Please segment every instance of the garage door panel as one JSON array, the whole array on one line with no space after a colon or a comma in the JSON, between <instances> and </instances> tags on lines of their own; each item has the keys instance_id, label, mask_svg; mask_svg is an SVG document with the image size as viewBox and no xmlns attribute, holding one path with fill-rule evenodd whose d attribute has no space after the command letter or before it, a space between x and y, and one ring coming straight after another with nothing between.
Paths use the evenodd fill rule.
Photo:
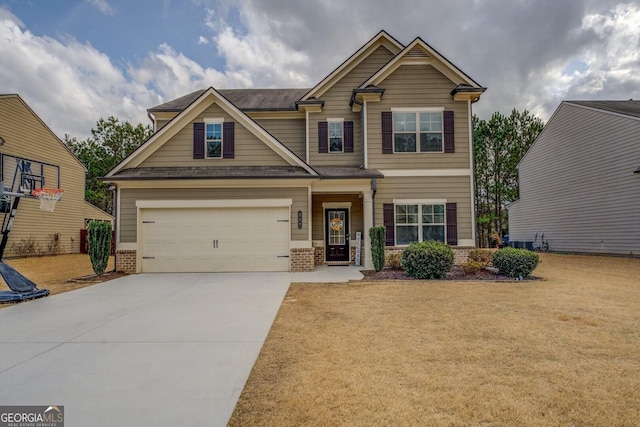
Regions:
<instances>
[{"instance_id":1,"label":"garage door panel","mask_svg":"<svg viewBox=\"0 0 640 427\"><path fill-rule=\"evenodd\" d=\"M274 208L180 208L174 209L150 208L142 210L142 264L141 268L143 272L160 272L271 271L289 271L289 240L290 228L288 207Z\"/></svg>"}]
</instances>

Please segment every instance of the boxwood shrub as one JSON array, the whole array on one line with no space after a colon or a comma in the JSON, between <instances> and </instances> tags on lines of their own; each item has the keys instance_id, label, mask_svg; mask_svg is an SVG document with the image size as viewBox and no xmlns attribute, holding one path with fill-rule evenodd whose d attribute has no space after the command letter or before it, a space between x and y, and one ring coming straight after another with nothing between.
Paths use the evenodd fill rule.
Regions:
<instances>
[{"instance_id":1,"label":"boxwood shrub","mask_svg":"<svg viewBox=\"0 0 640 427\"><path fill-rule=\"evenodd\" d=\"M401 267L408 276L418 279L443 279L452 268L454 261L454 254L452 249L445 244L437 241L426 241L428 242L413 243L403 250L401 258Z\"/></svg>"},{"instance_id":2,"label":"boxwood shrub","mask_svg":"<svg viewBox=\"0 0 640 427\"><path fill-rule=\"evenodd\" d=\"M539 263L539 257L537 253L525 249L509 248L500 249L493 254L493 266L499 269L499 272L510 277L529 277Z\"/></svg>"}]
</instances>

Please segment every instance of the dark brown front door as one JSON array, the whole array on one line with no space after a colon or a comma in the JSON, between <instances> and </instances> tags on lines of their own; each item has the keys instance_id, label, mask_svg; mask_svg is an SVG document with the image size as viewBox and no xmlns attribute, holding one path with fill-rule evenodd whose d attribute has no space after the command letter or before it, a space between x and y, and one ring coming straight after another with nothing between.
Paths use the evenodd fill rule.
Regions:
<instances>
[{"instance_id":1,"label":"dark brown front door","mask_svg":"<svg viewBox=\"0 0 640 427\"><path fill-rule=\"evenodd\" d=\"M326 261L349 261L349 234L348 209L327 209L325 212L325 223Z\"/></svg>"}]
</instances>

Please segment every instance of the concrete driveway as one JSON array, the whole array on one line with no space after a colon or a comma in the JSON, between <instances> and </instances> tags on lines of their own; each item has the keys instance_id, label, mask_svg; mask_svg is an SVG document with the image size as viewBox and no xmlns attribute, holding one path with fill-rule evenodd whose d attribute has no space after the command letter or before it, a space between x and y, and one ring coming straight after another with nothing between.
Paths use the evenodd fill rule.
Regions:
<instances>
[{"instance_id":1,"label":"concrete driveway","mask_svg":"<svg viewBox=\"0 0 640 427\"><path fill-rule=\"evenodd\" d=\"M182 274L132 275L102 284L21 304L0 310L0 405L64 405L66 426L207 426L226 425L293 277L290 273L248 273L244 274Z\"/></svg>"}]
</instances>

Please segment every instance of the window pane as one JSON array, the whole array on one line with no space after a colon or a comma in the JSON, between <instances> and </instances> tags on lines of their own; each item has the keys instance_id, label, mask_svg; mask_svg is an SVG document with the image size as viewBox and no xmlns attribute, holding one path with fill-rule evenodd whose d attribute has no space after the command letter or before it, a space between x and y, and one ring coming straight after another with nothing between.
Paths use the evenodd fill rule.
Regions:
<instances>
[{"instance_id":1,"label":"window pane","mask_svg":"<svg viewBox=\"0 0 640 427\"><path fill-rule=\"evenodd\" d=\"M221 141L207 141L207 157L212 158L218 158L222 157L221 146Z\"/></svg>"},{"instance_id":2,"label":"window pane","mask_svg":"<svg viewBox=\"0 0 640 427\"><path fill-rule=\"evenodd\" d=\"M413 242L418 242L418 226L396 226L396 244L401 245L407 245Z\"/></svg>"},{"instance_id":3,"label":"window pane","mask_svg":"<svg viewBox=\"0 0 640 427\"><path fill-rule=\"evenodd\" d=\"M416 113L394 113L394 132L416 132Z\"/></svg>"},{"instance_id":4,"label":"window pane","mask_svg":"<svg viewBox=\"0 0 640 427\"><path fill-rule=\"evenodd\" d=\"M222 134L221 136L222 125L219 123L210 123L206 124L206 139L210 140L213 139L217 139L217 140L221 139Z\"/></svg>"},{"instance_id":5,"label":"window pane","mask_svg":"<svg viewBox=\"0 0 640 427\"><path fill-rule=\"evenodd\" d=\"M442 132L442 113L420 113L420 130L423 132L429 131L432 132Z\"/></svg>"},{"instance_id":6,"label":"window pane","mask_svg":"<svg viewBox=\"0 0 640 427\"><path fill-rule=\"evenodd\" d=\"M343 123L339 122L329 122L329 137L342 137L343 131Z\"/></svg>"},{"instance_id":7,"label":"window pane","mask_svg":"<svg viewBox=\"0 0 640 427\"><path fill-rule=\"evenodd\" d=\"M420 152L442 152L442 133L420 133Z\"/></svg>"},{"instance_id":8,"label":"window pane","mask_svg":"<svg viewBox=\"0 0 640 427\"><path fill-rule=\"evenodd\" d=\"M444 225L426 225L422 227L423 233L423 241L434 240L438 241L443 242L445 241L444 230Z\"/></svg>"},{"instance_id":9,"label":"window pane","mask_svg":"<svg viewBox=\"0 0 640 427\"><path fill-rule=\"evenodd\" d=\"M329 151L332 152L342 152L343 150L343 139L340 137L331 137L329 141Z\"/></svg>"},{"instance_id":10,"label":"window pane","mask_svg":"<svg viewBox=\"0 0 640 427\"><path fill-rule=\"evenodd\" d=\"M395 144L395 152L416 152L416 134L394 134Z\"/></svg>"}]
</instances>

